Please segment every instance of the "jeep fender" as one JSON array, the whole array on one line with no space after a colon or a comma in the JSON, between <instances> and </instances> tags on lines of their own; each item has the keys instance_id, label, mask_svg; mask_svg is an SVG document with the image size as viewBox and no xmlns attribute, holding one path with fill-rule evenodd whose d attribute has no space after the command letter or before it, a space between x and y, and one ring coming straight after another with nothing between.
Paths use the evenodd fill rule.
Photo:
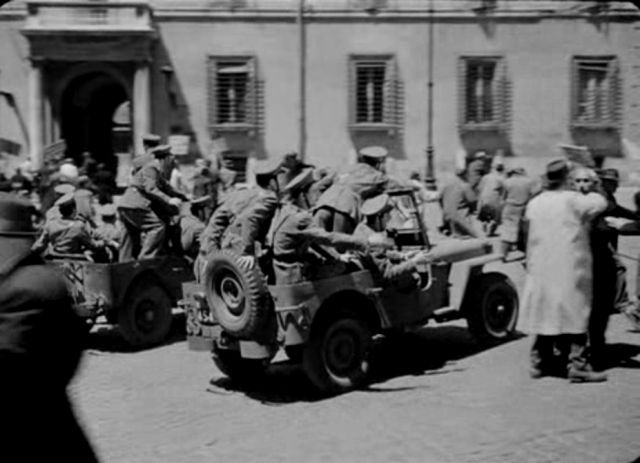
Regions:
<instances>
[{"instance_id":1,"label":"jeep fender","mask_svg":"<svg viewBox=\"0 0 640 463\"><path fill-rule=\"evenodd\" d=\"M450 279L451 282L459 282L459 284L451 284L450 288L450 306L461 309L465 296L468 292L472 279L478 275L483 273L487 264L502 261L503 256L498 253L494 253L482 256L452 264Z\"/></svg>"}]
</instances>

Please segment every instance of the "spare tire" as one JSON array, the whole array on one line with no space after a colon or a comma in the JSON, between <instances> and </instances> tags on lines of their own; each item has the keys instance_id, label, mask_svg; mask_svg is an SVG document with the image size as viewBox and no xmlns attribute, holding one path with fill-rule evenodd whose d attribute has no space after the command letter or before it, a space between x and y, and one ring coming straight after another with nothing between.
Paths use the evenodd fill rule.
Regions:
<instances>
[{"instance_id":1,"label":"spare tire","mask_svg":"<svg viewBox=\"0 0 640 463\"><path fill-rule=\"evenodd\" d=\"M272 330L274 315L273 303L267 287L266 279L256 262L250 269L238 263L239 255L229 250L223 250L210 254L204 272L203 283L205 287L207 301L218 323L229 333L239 338L259 340L268 338Z\"/></svg>"}]
</instances>

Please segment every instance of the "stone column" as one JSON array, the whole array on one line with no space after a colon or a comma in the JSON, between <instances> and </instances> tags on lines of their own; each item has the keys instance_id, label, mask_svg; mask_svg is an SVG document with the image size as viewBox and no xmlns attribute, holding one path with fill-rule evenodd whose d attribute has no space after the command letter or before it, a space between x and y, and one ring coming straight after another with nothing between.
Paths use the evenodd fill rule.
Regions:
<instances>
[{"instance_id":1,"label":"stone column","mask_svg":"<svg viewBox=\"0 0 640 463\"><path fill-rule=\"evenodd\" d=\"M41 63L32 60L28 78L28 102L29 132L29 153L32 163L35 168L41 168L43 160L43 88Z\"/></svg>"},{"instance_id":2,"label":"stone column","mask_svg":"<svg viewBox=\"0 0 640 463\"><path fill-rule=\"evenodd\" d=\"M137 64L134 76L133 89L133 133L134 139L135 155L139 155L143 154L142 135L151 131L151 117L150 98L151 88L149 62L141 62Z\"/></svg>"}]
</instances>

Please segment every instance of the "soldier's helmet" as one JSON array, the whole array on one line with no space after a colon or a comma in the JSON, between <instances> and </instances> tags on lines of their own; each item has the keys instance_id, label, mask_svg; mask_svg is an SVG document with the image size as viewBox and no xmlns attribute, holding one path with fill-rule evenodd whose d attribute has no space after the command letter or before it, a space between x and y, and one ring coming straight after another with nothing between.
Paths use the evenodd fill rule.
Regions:
<instances>
[{"instance_id":1,"label":"soldier's helmet","mask_svg":"<svg viewBox=\"0 0 640 463\"><path fill-rule=\"evenodd\" d=\"M360 157L378 161L382 161L388 154L388 150L381 146L369 146L359 150L359 155Z\"/></svg>"}]
</instances>

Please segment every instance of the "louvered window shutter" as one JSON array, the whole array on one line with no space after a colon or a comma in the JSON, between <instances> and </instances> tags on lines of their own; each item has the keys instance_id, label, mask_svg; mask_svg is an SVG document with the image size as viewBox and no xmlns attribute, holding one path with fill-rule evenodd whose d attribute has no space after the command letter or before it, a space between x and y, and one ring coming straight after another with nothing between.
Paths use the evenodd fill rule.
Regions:
<instances>
[{"instance_id":1,"label":"louvered window shutter","mask_svg":"<svg viewBox=\"0 0 640 463\"><path fill-rule=\"evenodd\" d=\"M383 97L383 122L386 124L395 126L397 123L397 99L398 101L397 92L397 73L396 64L394 59L387 59L384 72Z\"/></svg>"},{"instance_id":2,"label":"louvered window shutter","mask_svg":"<svg viewBox=\"0 0 640 463\"><path fill-rule=\"evenodd\" d=\"M458 119L459 127L463 127L468 121L468 99L469 95L467 85L467 59L460 57L457 64L458 110Z\"/></svg>"},{"instance_id":3,"label":"louvered window shutter","mask_svg":"<svg viewBox=\"0 0 640 463\"><path fill-rule=\"evenodd\" d=\"M611 65L611 74L610 83L611 87L610 104L612 121L618 129L621 127L624 119L624 106L621 76L620 65L617 59L613 59Z\"/></svg>"},{"instance_id":4,"label":"louvered window shutter","mask_svg":"<svg viewBox=\"0 0 640 463\"><path fill-rule=\"evenodd\" d=\"M502 57L498 62L498 73L497 78L498 84L497 98L499 101L499 108L496 117L500 125L501 131L508 132L511 122L511 111L512 107L511 94L512 96L511 82L509 78L507 64L505 60Z\"/></svg>"},{"instance_id":5,"label":"louvered window shutter","mask_svg":"<svg viewBox=\"0 0 640 463\"><path fill-rule=\"evenodd\" d=\"M244 114L244 118L237 122L243 122L253 127L257 127L258 117L258 79L256 69L255 58L251 58L246 61L247 73L247 85L244 102L241 104L245 107Z\"/></svg>"},{"instance_id":6,"label":"louvered window shutter","mask_svg":"<svg viewBox=\"0 0 640 463\"><path fill-rule=\"evenodd\" d=\"M217 103L216 99L217 89L217 60L213 57L208 57L207 62L207 91L208 113L208 121L210 129L217 124Z\"/></svg>"},{"instance_id":7,"label":"louvered window shutter","mask_svg":"<svg viewBox=\"0 0 640 463\"><path fill-rule=\"evenodd\" d=\"M579 73L578 69L579 65L578 61L574 58L571 62L570 70L570 120L572 124L578 122L579 114L579 101L580 99L579 94L580 90Z\"/></svg>"},{"instance_id":8,"label":"louvered window shutter","mask_svg":"<svg viewBox=\"0 0 640 463\"><path fill-rule=\"evenodd\" d=\"M347 100L348 108L348 116L349 124L357 124L356 110L357 112L357 89L356 62L354 58L350 57L348 61L347 72L347 86L348 96Z\"/></svg>"}]
</instances>

